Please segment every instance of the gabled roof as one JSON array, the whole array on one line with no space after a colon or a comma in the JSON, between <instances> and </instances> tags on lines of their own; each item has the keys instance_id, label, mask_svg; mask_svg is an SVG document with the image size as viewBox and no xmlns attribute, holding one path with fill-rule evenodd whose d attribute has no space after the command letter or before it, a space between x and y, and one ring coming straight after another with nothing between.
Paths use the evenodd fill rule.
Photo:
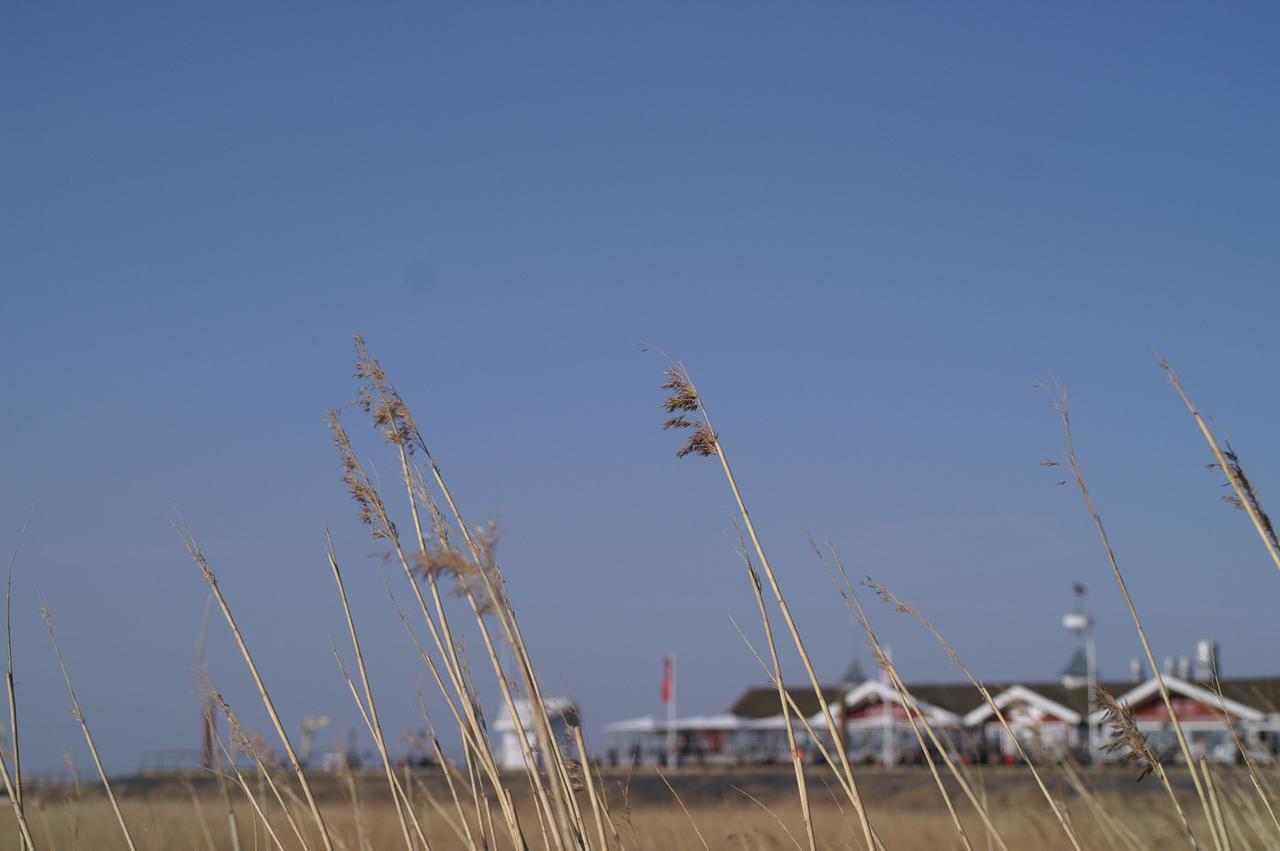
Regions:
<instances>
[{"instance_id":1,"label":"gabled roof","mask_svg":"<svg viewBox=\"0 0 1280 851\"><path fill-rule=\"evenodd\" d=\"M1162 681L1171 693L1192 699L1204 705L1220 709L1224 708L1234 716L1251 721L1260 721L1275 710L1266 706L1267 688L1273 692L1280 691L1280 679L1242 679L1221 681L1223 696L1222 701L1213 690L1178 677L1165 674ZM1117 697L1117 702L1134 708L1160 692L1157 680L1154 676ZM1089 716L1092 721L1102 721L1106 711L1098 709ZM1260 702L1264 708L1255 708Z\"/></svg>"},{"instance_id":2,"label":"gabled roof","mask_svg":"<svg viewBox=\"0 0 1280 851\"><path fill-rule=\"evenodd\" d=\"M1011 704L1024 703L1052 716L1072 724L1078 724L1084 715L1042 693L1043 684L1039 690L1020 685L1009 686L998 692L992 692L993 703L1002 711ZM963 717L965 725L971 726L982 722L996 714L984 698L984 702ZM1084 691L1084 689L1067 689L1067 691Z\"/></svg>"},{"instance_id":3,"label":"gabled roof","mask_svg":"<svg viewBox=\"0 0 1280 851\"><path fill-rule=\"evenodd\" d=\"M876 680L866 680L862 684L851 690L845 696L844 701L847 706L855 706L872 697L879 701L901 705L902 703L895 689ZM922 713L928 716L934 723L955 724L960 721L959 715L922 698L913 690L908 691Z\"/></svg>"},{"instance_id":4,"label":"gabled roof","mask_svg":"<svg viewBox=\"0 0 1280 851\"><path fill-rule=\"evenodd\" d=\"M1041 706L1064 720L1083 717L1093 709L1086 686L1068 687L1057 681L1043 682L986 683L988 690L1001 706L1018 697ZM906 683L908 689L917 702L963 717L964 724L979 723L992 715L978 690L968 683ZM1254 719L1280 715L1280 677L1266 678L1233 678L1220 680L1227 707L1239 718ZM750 688L739 697L728 712L746 719L762 719L780 716L781 708L776 687L763 686ZM1154 677L1141 683L1130 680L1104 681L1099 686L1131 705L1155 692ZM1166 683L1177 683L1179 693L1213 706L1218 705L1212 688L1165 675ZM821 705L813 689L796 687L787 689L806 718L815 718L821 711ZM822 686L823 695L834 706L861 688L887 688L873 678L854 687ZM1000 696L1007 692L1011 693L1001 705Z\"/></svg>"}]
</instances>

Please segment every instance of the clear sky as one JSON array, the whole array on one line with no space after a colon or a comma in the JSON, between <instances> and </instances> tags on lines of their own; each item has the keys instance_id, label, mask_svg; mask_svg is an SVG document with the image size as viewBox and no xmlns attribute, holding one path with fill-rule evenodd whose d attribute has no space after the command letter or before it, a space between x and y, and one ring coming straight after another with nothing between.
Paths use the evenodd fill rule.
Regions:
<instances>
[{"instance_id":1,"label":"clear sky","mask_svg":"<svg viewBox=\"0 0 1280 851\"><path fill-rule=\"evenodd\" d=\"M1081 457L1159 654L1189 655L1197 638L1217 636L1226 674L1280 674L1274 651L1279 579L1243 515L1222 504L1206 448L1154 363L1158 344L1243 455L1265 498L1280 499L1280 448L1274 443L1280 126L1276 7L1187 4L592 4L277 4L43 4L9 3L0 32L0 552L7 559L32 500L40 500L17 565L14 636L27 765L54 770L65 747L85 761L37 608L47 598L86 711L111 768L133 770L146 750L199 746L191 669L206 591L168 523L179 509L201 538L287 718L331 714L324 747L358 723L326 643L344 629L322 551L323 523L332 525L368 645L387 727L416 727L415 664L344 488L322 415L353 399L350 335L364 333L413 408L469 516L500 518L508 582L547 688L577 697L592 733L604 721L657 711L662 654L679 654L681 712L718 712L763 675L728 621L731 614L756 634L753 600L726 535L729 494L712 460L673 458L678 438L660 431L660 357L638 350L645 340L683 357L703 391L824 676L834 679L864 646L803 537L831 535L856 573L876 576L933 616L978 673L991 680L1053 678L1072 650L1059 622L1076 579L1089 586L1104 676L1124 674L1137 644L1078 494L1037 462L1060 455L1060 427L1032 383L1056 374L1071 390ZM878 604L872 614L911 679L952 680L948 661L914 626ZM254 694L222 626L215 623L209 651L216 680L255 726ZM394 460L350 409L361 455L392 481Z\"/></svg>"}]
</instances>

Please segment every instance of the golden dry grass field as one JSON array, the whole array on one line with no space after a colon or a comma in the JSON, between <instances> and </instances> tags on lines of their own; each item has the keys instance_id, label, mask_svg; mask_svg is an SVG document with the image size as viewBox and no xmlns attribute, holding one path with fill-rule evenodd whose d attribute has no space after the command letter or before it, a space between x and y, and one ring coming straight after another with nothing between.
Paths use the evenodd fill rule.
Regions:
<instances>
[{"instance_id":1,"label":"golden dry grass field","mask_svg":"<svg viewBox=\"0 0 1280 851\"><path fill-rule=\"evenodd\" d=\"M622 848L650 851L703 848L702 838L710 849L788 849L805 845L791 772L785 770L681 773L669 779L688 809L688 816L655 774L604 774L611 821ZM1158 785L1148 780L1138 784L1128 770L1102 769L1081 774L1097 797L1093 805L1071 791L1059 777L1053 780L1083 846L1090 849L1184 847L1185 837ZM117 791L139 848L147 851L231 849L226 806L213 779L184 780L166 776L118 783ZM860 773L867 805L879 836L887 847L905 849L950 849L963 847L925 768L865 769ZM313 781L337 848L349 851L403 847L399 824L381 773L364 771L354 779L358 809L353 807L350 787L338 777L316 776ZM104 794L86 786L78 799L68 787L33 787L27 794L37 843L50 850L126 848ZM1009 848L1059 849L1071 847L1024 769L986 768L979 774L993 819ZM1270 821L1253 801L1246 772L1225 769L1219 773L1219 793L1229 804L1233 839L1239 849L1268 849ZM449 851L466 847L441 774L420 770L414 783L421 820L432 848ZM815 792L812 806L819 848L857 848L860 841L857 824L837 789L828 789L818 771L809 778ZM240 849L268 849L275 845L252 814L242 792L230 799L239 824ZM0 850L22 847L10 811L0 817ZM960 814L975 850L991 847L973 811ZM262 794L260 798L286 848L300 846ZM1170 772L1193 814L1195 794L1184 772ZM525 795L518 807L536 831L537 816ZM299 824L309 830L298 807Z\"/></svg>"}]
</instances>

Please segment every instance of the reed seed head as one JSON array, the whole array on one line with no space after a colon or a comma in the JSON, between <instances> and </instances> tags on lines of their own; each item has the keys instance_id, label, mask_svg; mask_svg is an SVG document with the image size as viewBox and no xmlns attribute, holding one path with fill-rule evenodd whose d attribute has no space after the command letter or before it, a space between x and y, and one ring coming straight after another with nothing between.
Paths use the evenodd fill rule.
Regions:
<instances>
[{"instance_id":1,"label":"reed seed head","mask_svg":"<svg viewBox=\"0 0 1280 851\"><path fill-rule=\"evenodd\" d=\"M668 413L673 413L679 410L692 411L697 411L699 407L699 399L693 386L684 370L677 366L671 366L665 373L667 379L661 387L672 392L663 404Z\"/></svg>"},{"instance_id":2,"label":"reed seed head","mask_svg":"<svg viewBox=\"0 0 1280 851\"><path fill-rule=\"evenodd\" d=\"M577 760L567 760L565 766L568 777L570 788L574 793L582 793L586 788L585 773L584 768L581 762Z\"/></svg>"},{"instance_id":3,"label":"reed seed head","mask_svg":"<svg viewBox=\"0 0 1280 851\"><path fill-rule=\"evenodd\" d=\"M1112 729L1112 738L1102 749L1105 753L1114 754L1123 752L1121 759L1122 764L1129 765L1136 764L1142 768L1136 780L1140 781L1154 771L1159 762L1158 757L1147 739L1138 729L1130 707L1117 701L1111 694L1101 687L1095 687L1093 691L1094 703L1104 709L1105 721Z\"/></svg>"},{"instance_id":4,"label":"reed seed head","mask_svg":"<svg viewBox=\"0 0 1280 851\"><path fill-rule=\"evenodd\" d=\"M700 427L693 433L684 447L676 452L677 457L682 458L688 455L693 454L705 457L718 454L718 443L715 434L705 427Z\"/></svg>"},{"instance_id":5,"label":"reed seed head","mask_svg":"<svg viewBox=\"0 0 1280 851\"><path fill-rule=\"evenodd\" d=\"M395 525L390 519L379 493L369 480L352 447L338 414L335 410L329 413L327 419L342 460L344 481L352 498L358 503L358 518L372 529L371 534L376 539L398 540L398 534Z\"/></svg>"},{"instance_id":6,"label":"reed seed head","mask_svg":"<svg viewBox=\"0 0 1280 851\"><path fill-rule=\"evenodd\" d=\"M500 606L506 606L505 591L496 559L496 547L500 536L496 522L491 521L472 530L472 537L479 554L479 562L449 545L446 537L440 544L413 554L413 572L422 578L450 577L454 582L453 593L458 596L473 596L482 614L490 613ZM499 598L494 600L488 591L490 587Z\"/></svg>"},{"instance_id":7,"label":"reed seed head","mask_svg":"<svg viewBox=\"0 0 1280 851\"><path fill-rule=\"evenodd\" d=\"M411 454L419 441L419 434L404 402L378 361L368 351L363 337L355 336L356 359L354 375L368 383L359 386L357 390L357 400L363 410L372 417L375 425L383 434L388 442L405 448Z\"/></svg>"},{"instance_id":8,"label":"reed seed head","mask_svg":"<svg viewBox=\"0 0 1280 851\"><path fill-rule=\"evenodd\" d=\"M664 400L663 407L668 414L676 414L663 423L663 429L693 429L685 445L675 453L680 459L690 455L708 456L718 454L718 444L716 436L705 423L705 414L702 422L686 418L683 412L698 412L702 409L700 399L686 371L679 364L674 364L664 372L666 380L662 385L663 389L670 391L670 395Z\"/></svg>"},{"instance_id":9,"label":"reed seed head","mask_svg":"<svg viewBox=\"0 0 1280 851\"><path fill-rule=\"evenodd\" d=\"M1223 497L1224 501L1243 511L1247 505L1252 508L1264 532L1274 545L1280 546L1280 540L1270 518L1263 510L1251 480L1247 476L1237 454L1228 442L1224 441L1223 454L1229 468L1229 478L1233 478L1243 495L1233 494ZM1216 469L1220 465L1214 464L1210 469Z\"/></svg>"}]
</instances>

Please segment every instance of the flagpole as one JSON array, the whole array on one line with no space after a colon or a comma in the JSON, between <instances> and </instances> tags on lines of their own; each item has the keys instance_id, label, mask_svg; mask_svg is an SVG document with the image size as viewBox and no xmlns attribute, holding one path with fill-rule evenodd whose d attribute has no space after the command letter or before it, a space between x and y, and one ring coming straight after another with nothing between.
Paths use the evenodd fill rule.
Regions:
<instances>
[{"instance_id":1,"label":"flagpole","mask_svg":"<svg viewBox=\"0 0 1280 851\"><path fill-rule=\"evenodd\" d=\"M674 770L677 766L677 753L676 710L677 691L676 658L674 653L669 655L670 665L670 691L667 703L667 749L668 755L667 764L668 770Z\"/></svg>"}]
</instances>

